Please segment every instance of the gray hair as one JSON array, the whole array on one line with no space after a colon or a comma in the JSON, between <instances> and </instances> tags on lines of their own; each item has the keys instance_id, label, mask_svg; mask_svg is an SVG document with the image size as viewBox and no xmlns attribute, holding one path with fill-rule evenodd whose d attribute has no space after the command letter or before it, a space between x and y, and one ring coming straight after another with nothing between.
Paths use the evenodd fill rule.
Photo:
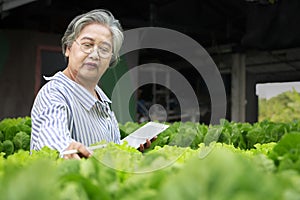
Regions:
<instances>
[{"instance_id":1,"label":"gray hair","mask_svg":"<svg viewBox=\"0 0 300 200\"><path fill-rule=\"evenodd\" d=\"M123 31L121 26L118 20L115 19L111 12L108 11L103 9L97 9L77 16L71 21L66 30L61 40L62 44L62 51L64 56L67 48L71 46L74 41L78 36L82 30L85 26L95 22L98 23L102 24L108 27L111 32L113 39L113 45L112 43L113 49L113 55L111 63L111 65L115 65L118 62L119 58L119 51L122 45L124 38Z\"/></svg>"}]
</instances>

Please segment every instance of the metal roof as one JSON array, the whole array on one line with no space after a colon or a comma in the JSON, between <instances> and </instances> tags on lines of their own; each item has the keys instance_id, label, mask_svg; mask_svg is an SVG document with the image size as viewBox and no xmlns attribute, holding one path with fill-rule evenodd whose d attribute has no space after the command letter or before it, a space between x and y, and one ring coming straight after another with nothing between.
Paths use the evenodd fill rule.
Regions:
<instances>
[{"instance_id":1,"label":"metal roof","mask_svg":"<svg viewBox=\"0 0 300 200\"><path fill-rule=\"evenodd\" d=\"M272 1L268 0L141 0L133 0L129 1L117 0L37 0L0 0L0 12L1 16L0 25L0 29L22 29L61 34L63 33L67 25L72 18L80 13L97 8L104 8L110 10L121 22L125 30L140 27L155 26L168 28L179 31L191 37L202 45L211 53L220 69L224 71L228 70L231 64L227 61L228 54L238 52L247 52L247 71L253 73L258 73L291 72L297 74L300 68L299 63L300 56L299 52L300 42L300 16L298 11L300 10L300 0L291 0L287 1L283 0ZM167 54L161 60L175 59L172 55ZM147 51L144 51L144 58L148 57Z\"/></svg>"}]
</instances>

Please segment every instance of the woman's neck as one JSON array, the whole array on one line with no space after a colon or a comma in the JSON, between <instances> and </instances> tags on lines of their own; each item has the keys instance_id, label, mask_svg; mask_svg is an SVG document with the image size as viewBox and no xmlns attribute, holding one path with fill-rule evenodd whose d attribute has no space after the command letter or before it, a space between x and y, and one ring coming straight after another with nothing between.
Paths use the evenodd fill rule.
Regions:
<instances>
[{"instance_id":1,"label":"woman's neck","mask_svg":"<svg viewBox=\"0 0 300 200\"><path fill-rule=\"evenodd\" d=\"M98 81L94 81L88 80L80 79L80 77L72 73L69 69L70 68L66 68L63 72L65 75L73 81L79 84L89 91L89 92L98 99L97 94L95 90L96 84L97 86Z\"/></svg>"}]
</instances>

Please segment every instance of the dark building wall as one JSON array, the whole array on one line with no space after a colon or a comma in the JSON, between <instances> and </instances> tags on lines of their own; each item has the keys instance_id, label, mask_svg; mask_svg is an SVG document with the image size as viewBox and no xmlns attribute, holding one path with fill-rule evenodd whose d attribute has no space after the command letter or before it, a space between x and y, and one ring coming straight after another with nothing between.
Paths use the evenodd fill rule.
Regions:
<instances>
[{"instance_id":1,"label":"dark building wall","mask_svg":"<svg viewBox=\"0 0 300 200\"><path fill-rule=\"evenodd\" d=\"M36 80L35 80L38 50L41 47L54 47L59 50L60 44L60 36L28 31L8 30L1 30L0 33L1 50L0 65L0 95L1 93L0 103L1 107L0 112L0 119L8 117L17 117L30 115L30 110L35 96L35 88Z\"/></svg>"}]
</instances>

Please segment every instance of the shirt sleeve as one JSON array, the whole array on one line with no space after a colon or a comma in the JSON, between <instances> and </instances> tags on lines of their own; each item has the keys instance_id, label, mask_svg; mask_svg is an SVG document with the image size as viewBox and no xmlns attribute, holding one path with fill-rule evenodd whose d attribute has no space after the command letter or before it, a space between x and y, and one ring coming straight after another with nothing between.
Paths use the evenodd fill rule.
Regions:
<instances>
[{"instance_id":1,"label":"shirt sleeve","mask_svg":"<svg viewBox=\"0 0 300 200\"><path fill-rule=\"evenodd\" d=\"M46 98L45 96L37 99L33 106L31 114L32 125L31 142L30 146L32 150L39 150L45 146L48 146L49 148L57 150L61 152L68 147L73 140L72 140L69 128L70 127L68 118L69 114L68 107L64 102L60 102L58 97L53 99L53 95L51 98Z\"/></svg>"}]
</instances>

